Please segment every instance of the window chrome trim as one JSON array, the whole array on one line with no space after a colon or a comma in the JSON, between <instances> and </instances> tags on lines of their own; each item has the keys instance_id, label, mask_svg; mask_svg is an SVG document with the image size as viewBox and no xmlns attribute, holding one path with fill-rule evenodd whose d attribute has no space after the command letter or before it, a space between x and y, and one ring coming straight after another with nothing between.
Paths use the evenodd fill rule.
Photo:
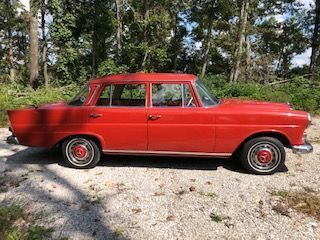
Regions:
<instances>
[{"instance_id":1,"label":"window chrome trim","mask_svg":"<svg viewBox=\"0 0 320 240\"><path fill-rule=\"evenodd\" d=\"M100 86L101 85L94 85L95 87L94 91L91 96L89 101L88 101L87 105L91 105L96 95L98 90L99 90Z\"/></svg>"}]
</instances>

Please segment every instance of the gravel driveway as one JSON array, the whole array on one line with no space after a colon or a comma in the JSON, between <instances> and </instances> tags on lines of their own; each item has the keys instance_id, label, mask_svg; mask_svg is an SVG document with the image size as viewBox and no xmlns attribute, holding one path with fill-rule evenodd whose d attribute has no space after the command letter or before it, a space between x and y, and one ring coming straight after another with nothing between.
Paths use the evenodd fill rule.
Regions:
<instances>
[{"instance_id":1,"label":"gravel driveway","mask_svg":"<svg viewBox=\"0 0 320 240\"><path fill-rule=\"evenodd\" d=\"M122 156L104 157L97 168L86 170L77 170L64 167L61 155L57 149L47 150L6 144L5 140L9 133L6 129L0 129L0 203L19 203L29 212L41 214L40 223L45 226L54 227L54 238L65 237L72 239L204 239L320 239L320 220L290 208L282 210L279 206L281 192L301 191L320 193L320 118L313 119L313 126L308 129L309 138L314 146L314 153L307 155L292 155L291 150L287 151L287 169L272 176L256 176L247 174L236 161L214 159L147 157L126 157Z\"/></svg>"}]
</instances>

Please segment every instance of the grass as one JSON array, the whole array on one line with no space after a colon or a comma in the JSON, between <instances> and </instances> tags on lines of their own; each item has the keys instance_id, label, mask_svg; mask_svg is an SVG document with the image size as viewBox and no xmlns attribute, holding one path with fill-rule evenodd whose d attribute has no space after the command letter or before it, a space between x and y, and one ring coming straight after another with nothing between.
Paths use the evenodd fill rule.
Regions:
<instances>
[{"instance_id":1,"label":"grass","mask_svg":"<svg viewBox=\"0 0 320 240\"><path fill-rule=\"evenodd\" d=\"M34 223L34 219L32 215L26 213L21 206L17 205L13 205L5 206L1 205L0 208L0 239L5 240L35 240L50 239L52 236L53 228L46 228L42 226L37 225Z\"/></svg>"},{"instance_id":2,"label":"grass","mask_svg":"<svg viewBox=\"0 0 320 240\"><path fill-rule=\"evenodd\" d=\"M114 232L115 236L120 237L124 235L124 229L121 227L117 227Z\"/></svg>"},{"instance_id":3,"label":"grass","mask_svg":"<svg viewBox=\"0 0 320 240\"><path fill-rule=\"evenodd\" d=\"M279 196L283 198L287 197L289 194L289 192L284 190L279 190L277 191L273 191L272 190L271 195L275 196Z\"/></svg>"},{"instance_id":4,"label":"grass","mask_svg":"<svg viewBox=\"0 0 320 240\"><path fill-rule=\"evenodd\" d=\"M304 188L304 190L302 191L295 191L291 192L285 191L278 191L278 193L281 192L286 192L286 194L274 194L272 195L277 195L281 197L281 202L284 207L291 208L297 211L315 218L315 219L320 220L320 194L317 192L309 188Z\"/></svg>"},{"instance_id":5,"label":"grass","mask_svg":"<svg viewBox=\"0 0 320 240\"><path fill-rule=\"evenodd\" d=\"M212 198L216 198L218 195L216 193L212 192L204 193L205 192L200 192L200 195Z\"/></svg>"}]
</instances>

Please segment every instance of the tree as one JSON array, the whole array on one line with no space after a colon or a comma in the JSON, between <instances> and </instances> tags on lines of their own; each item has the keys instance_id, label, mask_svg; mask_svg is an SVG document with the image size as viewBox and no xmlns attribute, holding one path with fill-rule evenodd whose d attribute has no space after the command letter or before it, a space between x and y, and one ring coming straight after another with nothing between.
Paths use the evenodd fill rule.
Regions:
<instances>
[{"instance_id":1,"label":"tree","mask_svg":"<svg viewBox=\"0 0 320 240\"><path fill-rule=\"evenodd\" d=\"M29 18L30 24L30 31L29 35L30 41L30 66L29 64L30 72L30 76L29 80L30 84L33 88L37 87L39 83L39 64L38 43L38 25L37 14L38 12L37 5L34 1L30 1L30 20Z\"/></svg>"},{"instance_id":2,"label":"tree","mask_svg":"<svg viewBox=\"0 0 320 240\"><path fill-rule=\"evenodd\" d=\"M319 35L320 27L320 0L315 0L314 28L312 38L311 49L312 47L312 53L310 59L310 64L309 71L313 78L315 77L316 73L319 69L317 69L317 64L320 64L320 59L318 62L318 59L320 55L320 51L319 47L320 43Z\"/></svg>"},{"instance_id":3,"label":"tree","mask_svg":"<svg viewBox=\"0 0 320 240\"><path fill-rule=\"evenodd\" d=\"M233 1L229 0L228 1L218 0L213 1L205 0L206 1L199 0L195 0L191 9L190 21L196 24L192 32L194 41L201 42L201 71L201 76L205 76L208 66L210 60L214 63L216 59L210 59L210 52L214 53L216 56L219 55L219 50L217 50L217 46L213 46L214 41L218 41L225 33L229 31L229 21L232 17L232 11Z\"/></svg>"},{"instance_id":4,"label":"tree","mask_svg":"<svg viewBox=\"0 0 320 240\"><path fill-rule=\"evenodd\" d=\"M47 64L47 36L46 29L47 4L46 0L41 0L40 6L41 16L41 22L42 40L42 69L45 87L48 87L49 85L48 67Z\"/></svg>"},{"instance_id":5,"label":"tree","mask_svg":"<svg viewBox=\"0 0 320 240\"><path fill-rule=\"evenodd\" d=\"M243 45L245 37L245 34L248 17L248 13L250 4L250 0L242 0L241 3L239 19L239 26L237 40L237 46L234 53L233 66L230 75L230 82L237 82L238 80L239 75L241 58L243 53Z\"/></svg>"}]
</instances>

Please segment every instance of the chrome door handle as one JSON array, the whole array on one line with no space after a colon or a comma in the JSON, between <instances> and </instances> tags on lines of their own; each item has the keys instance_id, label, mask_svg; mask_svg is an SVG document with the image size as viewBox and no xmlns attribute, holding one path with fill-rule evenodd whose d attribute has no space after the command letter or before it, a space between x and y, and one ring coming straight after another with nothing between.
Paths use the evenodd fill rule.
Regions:
<instances>
[{"instance_id":1,"label":"chrome door handle","mask_svg":"<svg viewBox=\"0 0 320 240\"><path fill-rule=\"evenodd\" d=\"M91 113L89 116L92 118L96 118L104 116L102 115L104 114Z\"/></svg>"},{"instance_id":2,"label":"chrome door handle","mask_svg":"<svg viewBox=\"0 0 320 240\"><path fill-rule=\"evenodd\" d=\"M161 118L161 115L149 115L148 118L148 120L157 120Z\"/></svg>"}]
</instances>

